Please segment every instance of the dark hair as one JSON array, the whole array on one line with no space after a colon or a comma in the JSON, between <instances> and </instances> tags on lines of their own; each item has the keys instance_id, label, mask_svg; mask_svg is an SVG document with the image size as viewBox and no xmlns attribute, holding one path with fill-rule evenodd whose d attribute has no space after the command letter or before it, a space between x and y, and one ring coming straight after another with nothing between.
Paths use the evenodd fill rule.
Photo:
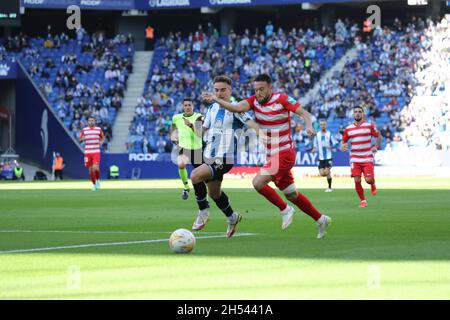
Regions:
<instances>
[{"instance_id":1,"label":"dark hair","mask_svg":"<svg viewBox=\"0 0 450 320\"><path fill-rule=\"evenodd\" d=\"M354 106L353 109L361 109L364 113L364 108L362 106L358 105L356 106Z\"/></svg>"},{"instance_id":2,"label":"dark hair","mask_svg":"<svg viewBox=\"0 0 450 320\"><path fill-rule=\"evenodd\" d=\"M91 118L95 120L96 120L96 117L92 115L89 115L88 118L88 120Z\"/></svg>"},{"instance_id":3,"label":"dark hair","mask_svg":"<svg viewBox=\"0 0 450 320\"><path fill-rule=\"evenodd\" d=\"M256 76L253 81L256 82L265 82L269 84L272 84L272 78L267 74L260 74Z\"/></svg>"},{"instance_id":4,"label":"dark hair","mask_svg":"<svg viewBox=\"0 0 450 320\"><path fill-rule=\"evenodd\" d=\"M219 75L221 76L216 76L213 81L215 83L225 83L229 85L230 86L232 85L232 81L231 78L228 77L224 75Z\"/></svg>"},{"instance_id":5,"label":"dark hair","mask_svg":"<svg viewBox=\"0 0 450 320\"><path fill-rule=\"evenodd\" d=\"M193 100L191 98L187 97L186 96L183 100L183 103L187 101L188 102L194 103L193 102Z\"/></svg>"}]
</instances>

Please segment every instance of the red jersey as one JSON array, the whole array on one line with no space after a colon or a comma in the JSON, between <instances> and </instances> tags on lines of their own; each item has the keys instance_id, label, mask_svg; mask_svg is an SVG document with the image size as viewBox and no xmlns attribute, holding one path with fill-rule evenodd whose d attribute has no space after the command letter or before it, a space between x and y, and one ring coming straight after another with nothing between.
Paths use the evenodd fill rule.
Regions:
<instances>
[{"instance_id":1,"label":"red jersey","mask_svg":"<svg viewBox=\"0 0 450 320\"><path fill-rule=\"evenodd\" d=\"M291 121L290 112L295 112L300 106L300 104L292 98L285 94L281 93L273 93L265 104L261 105L254 95L246 99L255 115L256 121L259 124L260 128L266 130L268 136L272 138L270 143L267 146L268 155L272 155L289 150L294 149L291 134ZM274 137L279 136L278 141L275 141Z\"/></svg>"},{"instance_id":2,"label":"red jersey","mask_svg":"<svg viewBox=\"0 0 450 320\"><path fill-rule=\"evenodd\" d=\"M342 141L345 143L350 140L351 145L350 154L350 163L361 163L374 162L372 148L372 137L378 137L379 133L376 128L374 124L361 121L360 124L353 123L345 128Z\"/></svg>"},{"instance_id":3,"label":"red jersey","mask_svg":"<svg viewBox=\"0 0 450 320\"><path fill-rule=\"evenodd\" d=\"M100 153L101 151L101 147L100 143L104 136L101 128L97 127L89 128L91 127L86 127L81 130L81 137L79 138L85 138L85 149L84 153L87 154L91 154Z\"/></svg>"}]
</instances>

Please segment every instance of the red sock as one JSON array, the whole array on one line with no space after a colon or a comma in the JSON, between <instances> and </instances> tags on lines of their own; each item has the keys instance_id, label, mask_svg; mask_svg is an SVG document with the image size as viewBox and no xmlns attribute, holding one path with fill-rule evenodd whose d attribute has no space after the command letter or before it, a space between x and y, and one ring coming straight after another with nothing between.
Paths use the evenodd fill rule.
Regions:
<instances>
[{"instance_id":1,"label":"red sock","mask_svg":"<svg viewBox=\"0 0 450 320\"><path fill-rule=\"evenodd\" d=\"M282 199L274 189L267 185L265 185L262 189L258 191L261 195L262 195L273 204L279 208L280 210L284 210L287 206L286 202Z\"/></svg>"},{"instance_id":2,"label":"red sock","mask_svg":"<svg viewBox=\"0 0 450 320\"><path fill-rule=\"evenodd\" d=\"M92 171L88 174L90 174L90 178L93 184L97 183L96 182L96 177L95 172Z\"/></svg>"},{"instance_id":3,"label":"red sock","mask_svg":"<svg viewBox=\"0 0 450 320\"><path fill-rule=\"evenodd\" d=\"M358 195L361 201L365 200L364 191L363 186L362 188L361 182L356 182L355 180L355 188Z\"/></svg>"},{"instance_id":4,"label":"red sock","mask_svg":"<svg viewBox=\"0 0 450 320\"><path fill-rule=\"evenodd\" d=\"M293 201L292 202L300 209L315 220L315 221L319 220L322 215L312 204L308 198L302 194L298 192L297 193L297 198Z\"/></svg>"},{"instance_id":5,"label":"red sock","mask_svg":"<svg viewBox=\"0 0 450 320\"><path fill-rule=\"evenodd\" d=\"M96 180L99 180L100 176L100 170L96 170L95 172L95 176Z\"/></svg>"}]
</instances>

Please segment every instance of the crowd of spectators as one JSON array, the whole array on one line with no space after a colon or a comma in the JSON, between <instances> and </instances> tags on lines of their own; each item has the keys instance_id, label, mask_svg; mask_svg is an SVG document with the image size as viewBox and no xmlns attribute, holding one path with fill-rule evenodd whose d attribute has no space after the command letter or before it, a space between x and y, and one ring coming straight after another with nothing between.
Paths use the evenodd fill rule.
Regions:
<instances>
[{"instance_id":1,"label":"crowd of spectators","mask_svg":"<svg viewBox=\"0 0 450 320\"><path fill-rule=\"evenodd\" d=\"M391 148L402 145L408 146L436 144L436 148L443 148L449 144L441 142L449 125L448 98L450 58L449 57L449 41L448 22L444 19L439 23L414 17L411 21L404 23L396 19L391 27L376 28L371 36L364 41L358 36L355 40L357 55L355 59L347 62L342 71L321 84L319 94L315 96L308 108L317 119L328 119L331 131L337 133L337 139L344 128L352 120L352 106L363 105L366 110L368 120L376 123L384 139L382 146ZM440 97L430 101L429 96Z\"/></svg>"},{"instance_id":2,"label":"crowd of spectators","mask_svg":"<svg viewBox=\"0 0 450 320\"><path fill-rule=\"evenodd\" d=\"M430 147L434 149L448 151L450 147L450 30L450 22L443 18L439 23L429 23L422 38L423 47L424 51L417 65L417 69L414 75L415 85L410 89L411 101L406 107L401 110L399 122L400 121L399 132L390 147L394 148L399 147L409 147L413 146L424 147Z\"/></svg>"},{"instance_id":3,"label":"crowd of spectators","mask_svg":"<svg viewBox=\"0 0 450 320\"><path fill-rule=\"evenodd\" d=\"M357 24L351 25L349 21L338 20L334 30L324 27L320 30L302 29L294 28L290 30L277 29L269 22L261 33L258 29L252 32L246 28L241 35L231 31L227 37L220 37L217 31L209 24L205 31L200 24L198 30L185 37L179 32L171 33L158 41L144 94L138 102L134 119L130 127L130 135L127 145L129 152L153 152L170 151L172 146L168 135L172 113L182 112L182 99L187 96L194 100L199 112L205 113L205 106L200 99L200 91L212 89L212 79L215 75L227 74L234 80L233 91L241 97L252 95L251 78L257 74L265 72L272 75L275 87L298 98L316 83L324 71L328 69L351 47L358 30Z\"/></svg>"},{"instance_id":4,"label":"crowd of spectators","mask_svg":"<svg viewBox=\"0 0 450 320\"><path fill-rule=\"evenodd\" d=\"M0 58L18 59L25 67L42 93L53 107L58 116L66 125L74 137L78 139L82 128L87 125L87 116L92 115L97 117L99 126L103 128L106 136L105 149L112 136L112 126L117 112L121 109L128 76L132 71L132 60L134 53L134 41L131 35L117 35L111 39L107 39L102 31L90 35L82 28L78 29L74 40L64 33L55 34L49 25L47 33L44 37L31 38L23 34L6 38L0 48Z\"/></svg>"},{"instance_id":5,"label":"crowd of spectators","mask_svg":"<svg viewBox=\"0 0 450 320\"><path fill-rule=\"evenodd\" d=\"M240 35L233 31L226 37L220 37L218 31L209 22L205 30L201 25L186 37L178 31L158 40L144 93L137 103L127 145L129 152L159 153L170 152L172 145L169 138L172 114L182 112L182 99L187 96L194 100L198 112L205 112L206 107L199 98L202 90L212 90L212 77L221 74L230 75L234 81L234 92L238 99L252 94L251 78L258 73L267 72L274 78L274 87L298 99L319 80L322 75L353 45L356 50L356 57L346 62L345 67L320 85L319 91L306 107L312 114L317 130L319 119L327 119L336 140L340 141L345 126L351 121L353 105L365 106L368 120L376 123L383 137L382 148L421 146L432 146L439 150L448 150L450 146L450 27L446 19L436 22L413 17L410 21L395 20L391 26L376 27L372 34L362 38L356 24L338 19L333 29L324 27L320 30L302 29L285 30L276 27L270 22L261 30L244 30ZM112 136L111 126L117 112L121 108L128 75L132 70L133 40L131 36L120 35L108 40L102 32L90 35L81 27L73 40L66 34L54 34L49 26L47 36L39 38L30 38L22 33L0 41L0 61L19 59L29 71L35 82L75 137L79 136L80 129L86 124L86 118L90 113L98 117L109 141ZM297 149L309 152L312 148L312 140L305 133L303 125L297 117L292 119L293 137Z\"/></svg>"}]
</instances>

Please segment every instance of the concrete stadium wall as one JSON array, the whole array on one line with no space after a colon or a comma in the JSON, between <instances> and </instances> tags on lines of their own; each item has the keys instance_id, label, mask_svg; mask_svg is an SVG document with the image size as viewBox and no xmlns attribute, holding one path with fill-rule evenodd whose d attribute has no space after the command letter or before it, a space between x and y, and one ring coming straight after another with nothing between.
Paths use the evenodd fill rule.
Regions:
<instances>
[{"instance_id":1,"label":"concrete stadium wall","mask_svg":"<svg viewBox=\"0 0 450 320\"><path fill-rule=\"evenodd\" d=\"M15 148L20 157L48 171L52 171L52 166L53 152L60 152L66 160L65 175L72 178L87 178L87 171L84 167L82 150L79 145L70 134L64 125L46 101L20 63L19 65L16 82L16 126L15 130L16 144Z\"/></svg>"},{"instance_id":2,"label":"concrete stadium wall","mask_svg":"<svg viewBox=\"0 0 450 320\"><path fill-rule=\"evenodd\" d=\"M0 106L6 109L12 117L12 132L15 133L15 107L16 103L15 92L15 80L0 80ZM9 146L9 124L3 121L0 125L0 150L6 150ZM15 137L13 133L12 138L12 147L15 148Z\"/></svg>"}]
</instances>

